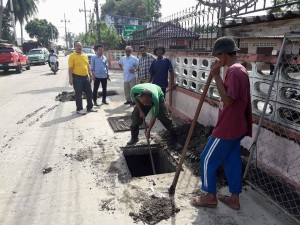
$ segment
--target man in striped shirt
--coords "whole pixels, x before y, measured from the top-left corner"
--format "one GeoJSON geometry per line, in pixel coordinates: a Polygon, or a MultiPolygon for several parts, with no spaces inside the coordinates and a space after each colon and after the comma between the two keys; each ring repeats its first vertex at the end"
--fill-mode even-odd
{"type": "Polygon", "coordinates": [[[140,51],[141,56],[139,60],[139,64],[137,69],[138,73],[138,82],[139,84],[152,82],[151,81],[151,77],[150,72],[149,70],[152,63],[155,59],[155,57],[147,52],[146,50],[146,46],[145,45],[141,45],[139,48],[139,53],[140,51]]]}

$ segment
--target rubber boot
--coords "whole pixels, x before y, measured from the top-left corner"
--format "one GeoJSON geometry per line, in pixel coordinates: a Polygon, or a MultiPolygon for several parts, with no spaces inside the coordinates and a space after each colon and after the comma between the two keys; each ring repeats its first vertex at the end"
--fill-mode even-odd
{"type": "Polygon", "coordinates": [[[136,129],[131,128],[131,140],[126,144],[129,145],[133,145],[137,143],[139,141],[138,136],[139,133],[139,129],[140,128],[136,129]]]}
{"type": "Polygon", "coordinates": [[[178,142],[177,135],[174,129],[171,129],[170,132],[173,146],[176,151],[178,151],[184,147],[178,142]]]}

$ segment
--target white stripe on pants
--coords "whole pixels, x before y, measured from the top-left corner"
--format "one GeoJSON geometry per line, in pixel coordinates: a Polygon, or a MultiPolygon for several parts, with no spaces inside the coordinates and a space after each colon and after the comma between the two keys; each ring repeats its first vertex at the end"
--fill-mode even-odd
{"type": "Polygon", "coordinates": [[[204,163],[204,186],[208,187],[207,174],[207,167],[209,159],[215,149],[218,144],[220,140],[221,139],[216,138],[210,148],[205,158],[204,163]]]}
{"type": "Polygon", "coordinates": [[[130,97],[130,92],[132,87],[136,85],[136,78],[128,82],[124,82],[124,92],[126,100],[127,101],[132,101],[132,99],[130,97]]]}

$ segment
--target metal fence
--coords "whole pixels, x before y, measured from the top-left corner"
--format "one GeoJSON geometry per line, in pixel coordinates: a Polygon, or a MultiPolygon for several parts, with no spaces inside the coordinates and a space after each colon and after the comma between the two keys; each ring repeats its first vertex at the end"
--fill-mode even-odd
{"type": "Polygon", "coordinates": [[[260,115],[259,123],[250,152],[249,160],[244,175],[251,184],[267,195],[276,203],[282,207],[296,219],[300,221],[300,120],[300,57],[299,53],[300,47],[300,35],[289,35],[284,38],[281,50],[276,63],[274,70],[270,79],[256,79],[253,84],[262,95],[255,98],[253,102],[253,109],[257,111],[260,115]],[[260,86],[255,85],[260,84],[260,86]]]}
{"type": "Polygon", "coordinates": [[[150,23],[147,29],[134,32],[133,37],[132,44],[137,51],[140,44],[147,45],[148,49],[152,49],[159,45],[163,46],[168,50],[172,50],[188,52],[194,52],[201,53],[210,52],[215,39],[223,34],[223,27],[229,19],[239,19],[243,16],[250,16],[254,14],[256,15],[260,13],[264,15],[284,9],[285,10],[289,10],[298,9],[300,2],[299,0],[244,0],[198,0],[194,6],[173,14],[164,18],[159,21],[150,23]]]}

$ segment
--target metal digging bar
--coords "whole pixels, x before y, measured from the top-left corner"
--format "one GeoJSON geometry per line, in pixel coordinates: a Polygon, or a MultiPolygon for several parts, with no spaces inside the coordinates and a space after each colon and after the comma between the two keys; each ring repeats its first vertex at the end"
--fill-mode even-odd
{"type": "Polygon", "coordinates": [[[206,83],[203,91],[201,95],[200,100],[191,125],[183,150],[181,156],[179,163],[176,169],[176,174],[175,172],[174,178],[172,184],[169,189],[169,194],[174,196],[176,187],[179,177],[182,167],[188,148],[194,129],[195,126],[201,110],[203,104],[209,87],[212,79],[212,75],[210,72],[208,79],[206,83]]]}
{"type": "MultiPolygon", "coordinates": [[[[156,175],[155,167],[152,154],[150,143],[149,138],[145,138],[147,139],[147,143],[149,151],[151,163],[152,168],[154,176],[155,175],[156,175]]],[[[147,125],[145,120],[144,118],[143,124],[144,122],[145,130],[145,135],[147,131],[147,125]]]]}
{"type": "Polygon", "coordinates": [[[276,66],[275,67],[273,76],[269,87],[267,96],[265,101],[264,106],[260,119],[256,134],[253,142],[249,150],[250,152],[249,158],[244,172],[243,179],[245,179],[249,170],[249,167],[253,157],[254,151],[257,147],[257,142],[261,129],[262,125],[265,115],[266,111],[270,98],[272,92],[272,88],[274,84],[276,77],[278,73],[280,61],[287,42],[287,37],[285,36],[283,40],[282,46],[276,62],[276,66]]]}

